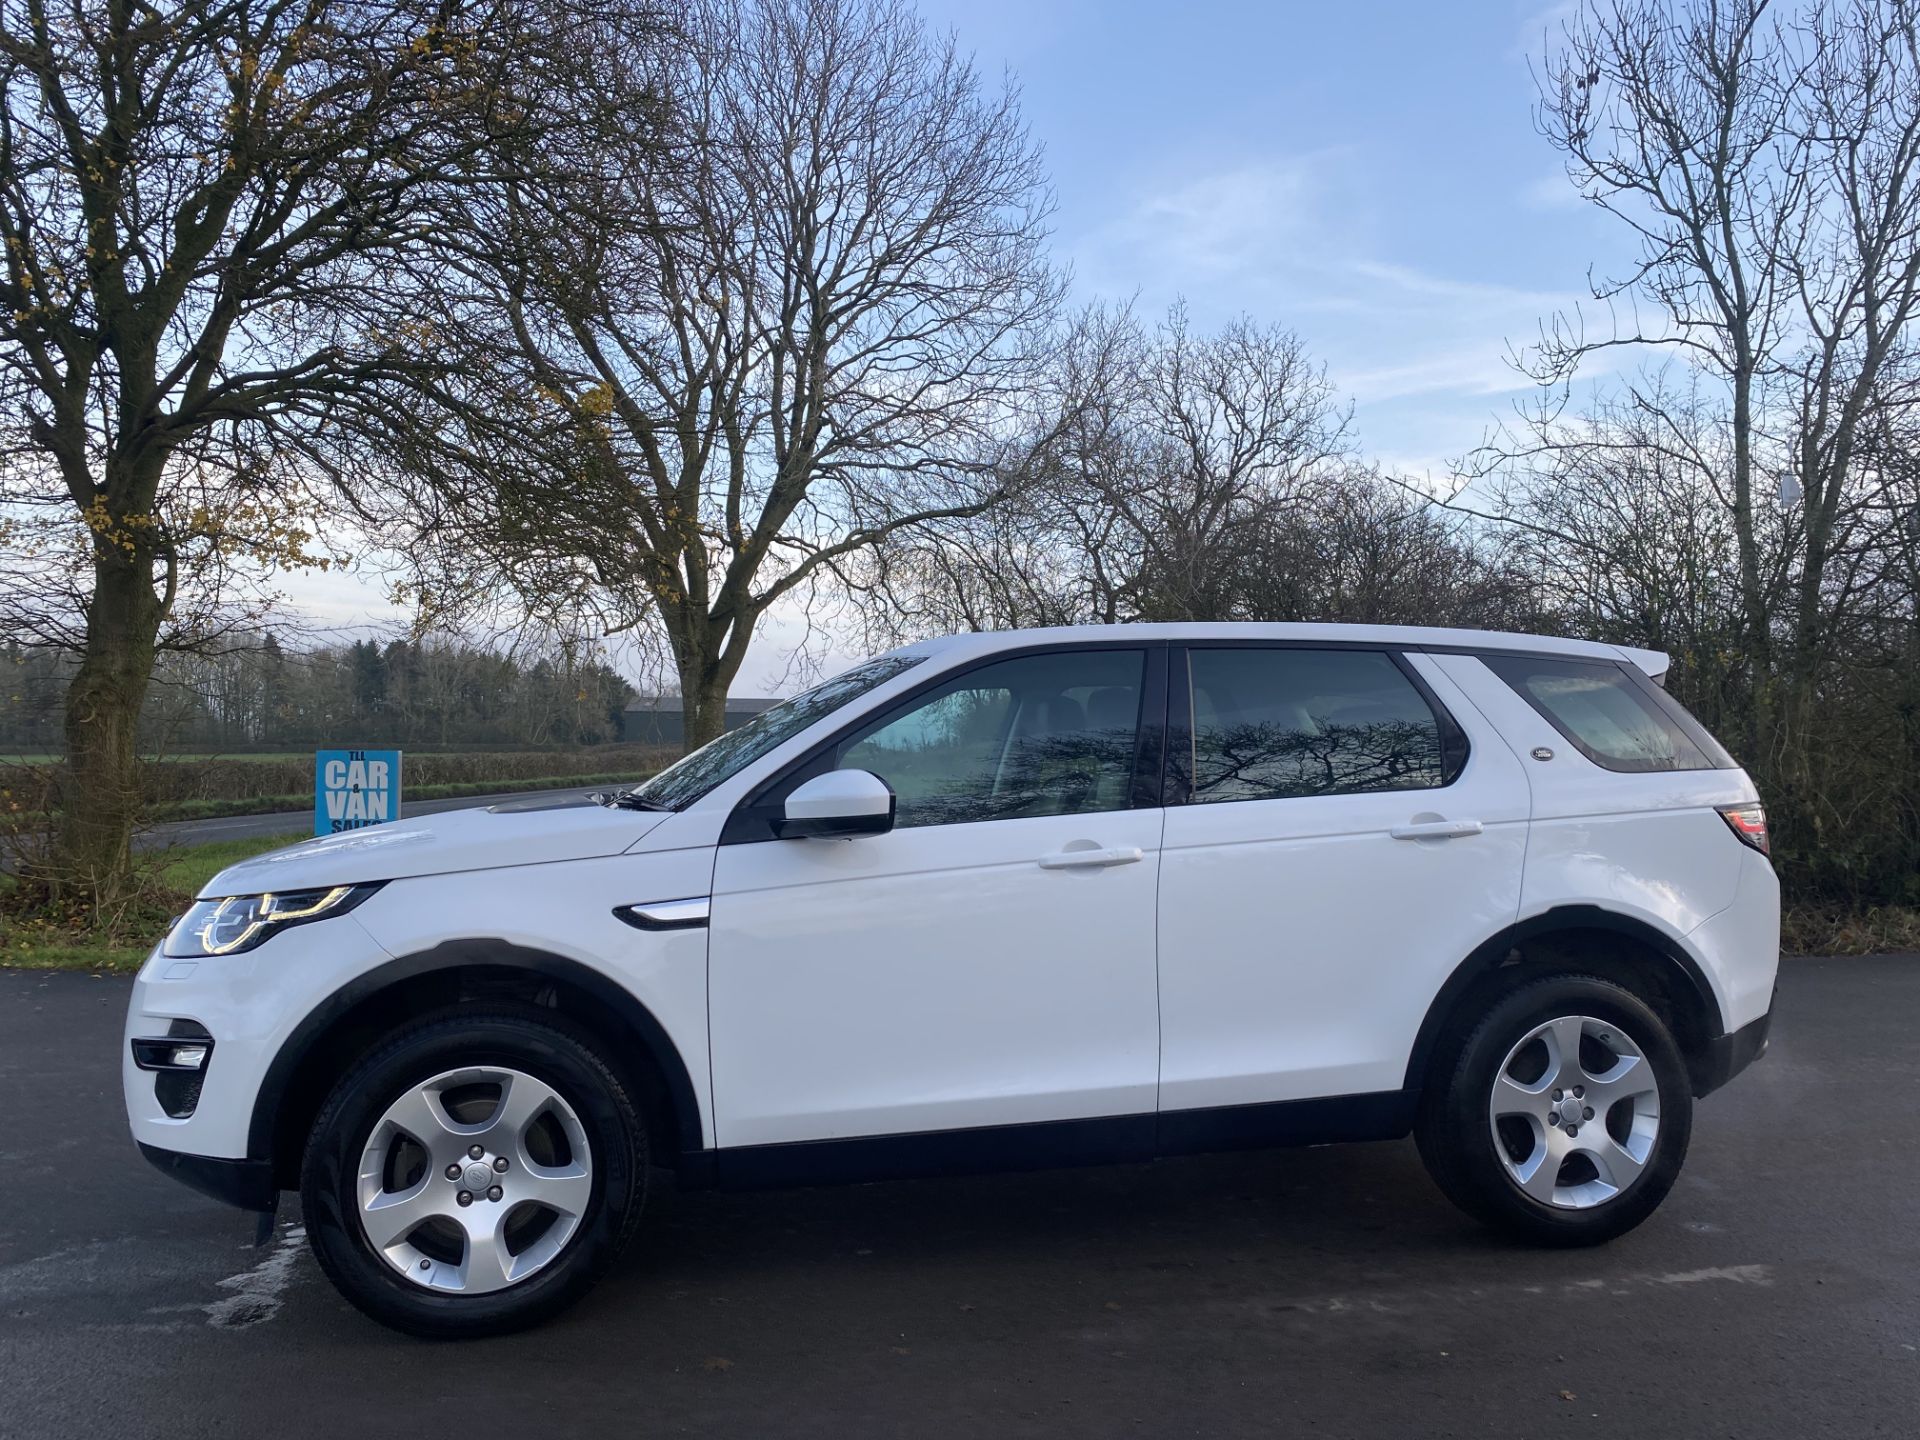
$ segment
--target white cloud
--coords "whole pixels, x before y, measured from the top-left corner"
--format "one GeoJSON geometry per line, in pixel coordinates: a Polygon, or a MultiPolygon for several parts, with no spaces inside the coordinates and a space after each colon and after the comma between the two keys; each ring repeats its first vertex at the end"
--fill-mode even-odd
{"type": "Polygon", "coordinates": [[[1581,192],[1569,179],[1564,170],[1556,169],[1535,179],[1522,187],[1517,196],[1519,202],[1523,207],[1533,210],[1570,210],[1582,208],[1587,202],[1581,192]]]}
{"type": "Polygon", "coordinates": [[[1404,265],[1356,259],[1347,266],[1352,274],[1403,294],[1436,303],[1436,308],[1462,307],[1474,314],[1491,310],[1503,314],[1517,310],[1536,315],[1569,305],[1573,297],[1559,292],[1529,290],[1490,282],[1434,276],[1404,265]]]}
{"type": "Polygon", "coordinates": [[[1578,294],[1514,285],[1476,275],[1451,274],[1404,262],[1407,234],[1397,226],[1374,233],[1354,218],[1370,212],[1365,155],[1345,150],[1244,161],[1190,174],[1173,185],[1147,186],[1111,220],[1090,231],[1074,246],[1082,291],[1114,297],[1138,293],[1147,311],[1183,296],[1203,326],[1242,312],[1296,329],[1356,409],[1357,430],[1372,454],[1401,456],[1395,463],[1420,473],[1444,475],[1446,454],[1472,447],[1507,403],[1533,389],[1531,380],[1512,365],[1513,347],[1534,343],[1543,319],[1576,306],[1578,294]]]}
{"type": "Polygon", "coordinates": [[[366,566],[356,568],[289,572],[275,577],[274,588],[282,593],[302,624],[319,630],[354,635],[390,632],[406,626],[411,616],[389,600],[389,578],[366,566]]]}
{"type": "Polygon", "coordinates": [[[1444,455],[1411,451],[1388,451],[1369,451],[1369,458],[1381,472],[1430,495],[1443,496],[1452,494],[1452,458],[1444,455]]]}
{"type": "Polygon", "coordinates": [[[1472,344],[1458,349],[1434,351],[1402,363],[1383,365],[1368,369],[1339,369],[1330,378],[1361,407],[1387,400],[1440,393],[1493,398],[1529,387],[1533,383],[1509,364],[1504,350],[1495,345],[1472,344]]]}
{"type": "Polygon", "coordinates": [[[1178,289],[1234,279],[1270,267],[1276,256],[1311,238],[1306,229],[1320,212],[1316,172],[1325,164],[1325,155],[1248,162],[1143,194],[1117,218],[1092,229],[1072,247],[1083,282],[1095,291],[1130,293],[1139,285],[1170,281],[1178,289]]]}
{"type": "Polygon", "coordinates": [[[1560,46],[1563,27],[1576,19],[1582,7],[1580,0],[1556,0],[1522,19],[1515,36],[1510,57],[1538,65],[1545,53],[1560,46]]]}

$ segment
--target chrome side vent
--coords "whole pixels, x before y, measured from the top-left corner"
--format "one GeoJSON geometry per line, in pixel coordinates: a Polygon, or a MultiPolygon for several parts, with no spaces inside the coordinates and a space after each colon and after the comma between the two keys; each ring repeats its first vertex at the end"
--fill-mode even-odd
{"type": "Polygon", "coordinates": [[[705,928],[709,919],[710,901],[707,896],[628,905],[614,908],[613,914],[621,921],[638,929],[656,931],[705,928]]]}

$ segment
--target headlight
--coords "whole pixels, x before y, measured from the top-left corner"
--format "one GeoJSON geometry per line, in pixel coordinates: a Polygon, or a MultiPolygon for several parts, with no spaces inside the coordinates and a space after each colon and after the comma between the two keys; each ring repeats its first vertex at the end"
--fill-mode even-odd
{"type": "Polygon", "coordinates": [[[199,900],[176,922],[164,945],[164,955],[174,958],[210,957],[254,950],[279,930],[349,911],[380,887],[375,883],[199,900]]]}

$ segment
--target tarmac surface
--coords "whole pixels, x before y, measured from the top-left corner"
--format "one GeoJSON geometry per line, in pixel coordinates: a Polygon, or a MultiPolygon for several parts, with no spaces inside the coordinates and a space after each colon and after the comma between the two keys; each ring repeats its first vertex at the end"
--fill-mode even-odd
{"type": "Polygon", "coordinates": [[[737,1195],[658,1190],[633,1255],[583,1303],[541,1331],[464,1345],[413,1341],[369,1323],[333,1294],[306,1250],[291,1197],[269,1247],[251,1248],[252,1219],[203,1200],[147,1167],[125,1134],[118,1063],[125,980],[0,970],[0,1436],[671,1436],[1916,1436],[1920,1427],[1920,956],[1788,962],[1769,1054],[1699,1108],[1688,1168],[1662,1210],[1637,1232],[1599,1251],[1521,1249],[1477,1229],[1438,1196],[1408,1142],[1196,1158],[1127,1167],[737,1195]]]}

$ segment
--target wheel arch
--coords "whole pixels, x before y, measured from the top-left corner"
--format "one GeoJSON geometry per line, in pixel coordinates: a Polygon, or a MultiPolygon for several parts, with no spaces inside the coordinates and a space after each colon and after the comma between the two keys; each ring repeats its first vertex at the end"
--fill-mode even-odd
{"type": "Polygon", "coordinates": [[[1709,980],[1696,959],[1676,939],[1645,920],[1592,905],[1564,905],[1514,924],[1488,938],[1454,969],[1435,996],[1417,1032],[1403,1082],[1410,1092],[1421,1089],[1438,1045],[1456,1017],[1537,971],[1540,964],[1558,961],[1624,985],[1652,1005],[1673,1032],[1692,1073],[1696,1093],[1703,1093],[1712,1042],[1725,1033],[1723,1012],[1709,980]]]}
{"type": "Polygon", "coordinates": [[[659,1149],[683,1165],[705,1151],[700,1099],[686,1065],[668,1033],[642,1001],[618,983],[579,961],[498,939],[446,941],[425,951],[389,961],[353,979],[322,1001],[295,1028],[269,1065],[255,1098],[249,1129],[247,1155],[271,1162],[279,1189],[297,1187],[300,1158],[314,1118],[342,1070],[397,1025],[425,1013],[471,1001],[515,1001],[557,1011],[604,1042],[606,1061],[634,1082],[649,1122],[664,1143],[659,1149]]]}

